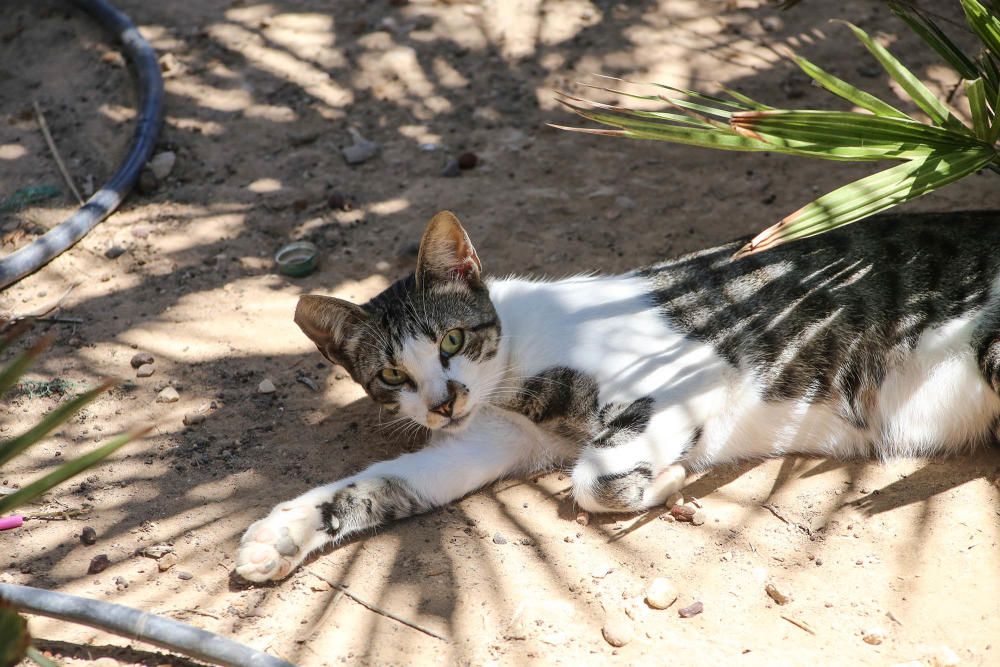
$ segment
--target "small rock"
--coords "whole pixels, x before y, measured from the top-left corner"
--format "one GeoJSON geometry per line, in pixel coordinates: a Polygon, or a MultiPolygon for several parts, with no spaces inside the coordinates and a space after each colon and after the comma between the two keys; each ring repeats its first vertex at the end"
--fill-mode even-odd
{"type": "Polygon", "coordinates": [[[591,571],[590,576],[596,579],[601,579],[605,577],[613,571],[613,568],[609,566],[598,566],[591,571]]]}
{"type": "Polygon", "coordinates": [[[137,188],[142,195],[150,195],[156,193],[160,186],[160,182],[151,169],[145,167],[140,174],[137,185],[137,188]]]}
{"type": "Polygon", "coordinates": [[[863,641],[871,645],[878,645],[882,644],[886,637],[886,632],[882,629],[876,628],[864,632],[863,637],[863,641]]]}
{"type": "Polygon", "coordinates": [[[116,576],[114,579],[114,582],[118,591],[122,591],[128,588],[128,584],[127,580],[120,576],[116,576]]]}
{"type": "Polygon", "coordinates": [[[157,544],[144,547],[139,551],[142,555],[156,559],[160,559],[168,554],[173,553],[174,549],[172,546],[164,544],[157,544]]]}
{"type": "Polygon", "coordinates": [[[772,584],[768,583],[765,587],[766,594],[779,605],[786,605],[792,601],[792,597],[782,592],[772,584]]]}
{"type": "Polygon", "coordinates": [[[127,252],[126,248],[119,246],[115,245],[108,248],[104,253],[105,257],[109,259],[116,259],[127,252]]]}
{"type": "Polygon", "coordinates": [[[328,197],[327,202],[328,207],[334,210],[346,211],[351,210],[352,206],[348,198],[344,195],[340,193],[333,193],[328,197]]]}
{"type": "Polygon", "coordinates": [[[138,369],[141,366],[154,363],[155,360],[152,354],[145,352],[140,352],[131,357],[130,364],[134,369],[138,369]]]}
{"type": "Polygon", "coordinates": [[[97,535],[96,531],[93,527],[87,526],[82,529],[80,537],[81,542],[85,545],[94,545],[97,541],[97,535]]]}
{"type": "Polygon", "coordinates": [[[458,160],[450,157],[441,171],[441,176],[446,177],[458,177],[461,173],[461,169],[458,160]]]}
{"type": "Polygon", "coordinates": [[[275,392],[276,388],[273,382],[269,379],[265,378],[258,386],[258,390],[257,390],[259,394],[270,394],[275,392]]]}
{"type": "Polygon", "coordinates": [[[184,415],[182,420],[184,425],[189,426],[196,425],[201,423],[205,421],[206,415],[202,413],[198,412],[192,412],[184,415]]]}
{"type": "Polygon", "coordinates": [[[172,171],[176,162],[176,154],[172,151],[165,151],[155,155],[148,163],[149,168],[157,178],[162,181],[167,178],[172,171]]]}
{"type": "Polygon", "coordinates": [[[776,32],[781,30],[784,26],[782,19],[776,16],[769,16],[761,19],[760,23],[763,29],[768,32],[776,32]]]}
{"type": "Polygon", "coordinates": [[[168,385],[159,392],[156,398],[156,402],[161,403],[173,403],[178,401],[180,397],[176,389],[168,385]]]}
{"type": "Polygon", "coordinates": [[[148,377],[152,376],[155,372],[155,368],[153,364],[148,363],[140,366],[136,369],[136,376],[141,378],[148,377]]]}
{"type": "Polygon", "coordinates": [[[97,574],[107,569],[110,564],[110,558],[105,554],[99,554],[92,559],[88,568],[88,574],[97,574]]]}
{"type": "Polygon", "coordinates": [[[677,521],[686,522],[692,522],[692,519],[697,510],[697,509],[689,505],[675,505],[670,509],[670,513],[677,521]]]}
{"type": "Polygon", "coordinates": [[[704,609],[704,605],[701,601],[697,601],[689,605],[678,610],[679,616],[683,618],[689,618],[702,613],[704,609]]]}
{"type": "Polygon", "coordinates": [[[678,596],[678,592],[676,587],[669,579],[658,577],[652,581],[647,589],[645,596],[645,601],[647,605],[654,609],[666,609],[675,602],[678,596]]]}
{"type": "Polygon", "coordinates": [[[588,526],[590,519],[590,515],[587,511],[582,511],[577,514],[575,521],[582,526],[588,526]]]}
{"type": "Polygon", "coordinates": [[[157,559],[157,567],[160,572],[164,572],[175,566],[179,559],[176,554],[172,552],[170,552],[157,559]]]}
{"type": "Polygon", "coordinates": [[[478,156],[472,152],[464,152],[457,158],[457,162],[460,169],[465,170],[470,170],[476,167],[478,163],[478,156]]]}
{"type": "Polygon", "coordinates": [[[691,523],[696,526],[704,525],[706,518],[706,513],[700,509],[695,511],[691,518],[691,523]]]}
{"type": "Polygon", "coordinates": [[[178,571],[177,574],[178,579],[185,580],[190,580],[194,577],[191,573],[184,571],[178,571]]]}
{"type": "Polygon", "coordinates": [[[350,146],[344,148],[340,151],[348,165],[355,165],[363,163],[375,156],[379,150],[379,144],[364,137],[355,128],[348,128],[354,143],[350,146]]]}
{"type": "Polygon", "coordinates": [[[632,622],[624,614],[615,612],[608,615],[602,628],[602,634],[605,640],[612,646],[617,647],[621,647],[633,640],[635,633],[632,622]]]}
{"type": "Polygon", "coordinates": [[[297,376],[296,380],[301,383],[308,387],[312,392],[318,392],[319,388],[315,381],[311,378],[307,376],[297,376]]]}
{"type": "Polygon", "coordinates": [[[493,536],[492,540],[495,544],[502,545],[507,544],[507,540],[500,532],[496,532],[493,536]]]}

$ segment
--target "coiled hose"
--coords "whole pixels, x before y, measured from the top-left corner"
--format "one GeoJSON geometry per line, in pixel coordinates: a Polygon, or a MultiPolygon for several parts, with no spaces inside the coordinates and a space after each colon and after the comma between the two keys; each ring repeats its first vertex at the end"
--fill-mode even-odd
{"type": "Polygon", "coordinates": [[[163,84],[156,53],[127,16],[104,0],[71,0],[121,41],[126,59],[133,64],[139,91],[139,108],[135,130],[127,155],[114,174],[89,200],[67,219],[27,246],[0,259],[0,290],[37,270],[76,243],[117,208],[136,182],[142,169],[151,157],[163,119],[163,84]]]}

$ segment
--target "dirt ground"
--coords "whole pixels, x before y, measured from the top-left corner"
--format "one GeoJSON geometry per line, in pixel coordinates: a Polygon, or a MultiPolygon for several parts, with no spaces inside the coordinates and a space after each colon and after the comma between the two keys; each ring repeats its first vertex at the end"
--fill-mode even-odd
{"type": "MultiPolygon", "coordinates": [[[[839,462],[788,458],[713,470],[688,487],[709,518],[701,526],[673,522],[662,514],[601,517],[579,526],[563,474],[504,481],[446,508],[389,527],[315,559],[275,586],[248,586],[231,576],[234,549],[243,530],[279,501],[420,444],[392,441],[379,431],[377,411],[342,372],[328,367],[290,320],[297,295],[314,291],[362,301],[411,269],[421,227],[434,212],[448,207],[463,219],[489,272],[560,275],[584,271],[618,271],[760,229],[819,194],[865,172],[862,167],[766,155],[741,155],[564,133],[545,124],[574,122],[554,101],[553,89],[577,90],[595,72],[714,91],[716,81],[781,106],[836,105],[777,54],[787,46],[877,94],[898,97],[862,50],[831,18],[847,17],[878,35],[944,96],[956,79],[876,1],[806,2],[787,13],[759,0],[668,0],[619,3],[573,0],[461,1],[179,0],[158,3],[119,1],[164,58],[167,112],[159,148],[176,152],[176,166],[155,192],[134,193],[116,214],[45,269],[0,293],[0,313],[16,316],[49,307],[74,285],[58,315],[80,321],[44,324],[59,340],[28,378],[38,382],[3,404],[1,432],[16,433],[58,402],[43,389],[78,389],[111,374],[128,380],[0,476],[0,484],[13,487],[130,426],[153,424],[153,433],[25,511],[94,506],[90,514],[68,521],[35,521],[0,535],[0,579],[118,602],[192,623],[306,666],[349,664],[1000,665],[1000,457],[996,450],[953,461],[839,462]],[[321,249],[320,270],[299,280],[277,274],[271,256],[293,239],[312,239],[321,249]],[[657,575],[673,579],[681,595],[670,609],[655,612],[640,602],[646,586],[657,575]],[[382,145],[379,155],[359,166],[347,166],[339,150],[350,143],[349,126],[382,145]],[[442,636],[435,638],[380,615],[332,589],[328,581],[442,636]],[[617,650],[602,639],[601,626],[622,613],[635,638],[617,650]],[[480,163],[454,179],[441,176],[446,161],[469,150],[480,163]],[[172,544],[179,562],[166,572],[138,549],[172,544]],[[129,363],[138,351],[155,356],[154,375],[139,379],[129,363]],[[793,599],[780,607],[764,591],[769,582],[793,599]],[[155,402],[168,383],[180,393],[178,403],[155,402]],[[684,620],[677,609],[702,601],[704,613],[684,620]],[[91,576],[87,565],[102,553],[111,567],[91,576]],[[96,528],[96,545],[80,543],[84,526],[96,528]],[[207,417],[189,428],[181,419],[194,411],[207,417]],[[277,385],[275,394],[257,393],[264,378],[277,385]]],[[[129,73],[107,36],[68,2],[15,0],[0,7],[0,196],[32,184],[64,187],[30,110],[38,99],[77,183],[101,185],[122,158],[131,133],[136,98],[129,73]]],[[[145,645],[70,624],[34,617],[31,631],[68,664],[190,664],[145,645]]],[[[70,195],[0,216],[5,253],[26,243],[74,210],[70,195]]],[[[978,175],[907,206],[912,211],[1000,207],[995,175],[978,175]]],[[[956,2],[925,2],[947,20],[961,19],[956,2]]]]}

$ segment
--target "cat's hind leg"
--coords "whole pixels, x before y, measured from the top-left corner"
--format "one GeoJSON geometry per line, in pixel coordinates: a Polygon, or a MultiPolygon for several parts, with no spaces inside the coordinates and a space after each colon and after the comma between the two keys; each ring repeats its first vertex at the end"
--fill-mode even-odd
{"type": "Polygon", "coordinates": [[[652,401],[647,398],[625,404],[611,404],[602,408],[598,416],[598,435],[583,447],[573,469],[573,495],[579,507],[594,512],[640,511],[663,504],[667,498],[685,485],[687,470],[678,460],[698,437],[699,430],[678,423],[675,415],[664,413],[654,415],[652,401]]]}

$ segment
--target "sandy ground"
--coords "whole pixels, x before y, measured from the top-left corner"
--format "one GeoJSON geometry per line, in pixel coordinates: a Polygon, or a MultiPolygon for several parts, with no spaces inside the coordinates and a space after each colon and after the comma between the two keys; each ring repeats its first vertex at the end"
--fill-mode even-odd
{"type": "MultiPolygon", "coordinates": [[[[489,272],[543,274],[620,270],[760,229],[818,194],[865,172],[855,166],[762,155],[738,155],[562,133],[544,123],[573,121],[553,101],[552,89],[570,89],[596,72],[712,90],[715,80],[781,106],[832,104],[775,53],[786,45],[878,94],[897,97],[864,53],[828,18],[849,17],[882,37],[942,95],[956,80],[875,1],[807,2],[785,14],[757,0],[606,3],[532,0],[487,3],[288,0],[183,0],[155,3],[120,2],[163,55],[167,95],[161,149],[176,152],[177,166],[155,193],[135,194],[76,248],[0,295],[1,312],[18,315],[49,306],[75,283],[60,314],[83,322],[45,324],[59,339],[29,379],[79,388],[111,374],[129,380],[0,476],[3,485],[18,485],[128,426],[153,424],[156,431],[27,511],[94,506],[89,515],[69,521],[33,521],[0,536],[0,580],[92,596],[175,617],[308,666],[347,664],[739,664],[1000,664],[1000,457],[995,450],[955,461],[877,463],[784,459],[713,470],[688,488],[709,517],[701,527],[673,522],[660,514],[603,517],[579,526],[562,474],[501,482],[447,508],[387,528],[322,556],[274,586],[246,586],[231,576],[233,550],[242,531],[277,502],[420,443],[392,441],[379,432],[377,412],[344,374],[328,367],[290,320],[297,295],[313,291],[364,300],[410,269],[421,227],[437,209],[454,209],[466,223],[489,272]],[[277,275],[271,257],[280,244],[306,238],[322,247],[321,269],[303,280],[277,275]],[[352,125],[382,146],[379,156],[355,168],[339,155],[352,125]],[[644,588],[657,575],[672,578],[681,594],[672,608],[655,612],[640,602],[644,588]],[[443,641],[374,613],[332,589],[324,579],[443,636],[443,641]],[[601,637],[605,619],[623,615],[635,638],[616,650],[601,637]],[[474,151],[480,165],[455,179],[440,176],[447,158],[474,151]],[[164,573],[137,549],[172,544],[179,562],[164,573]],[[155,355],[155,375],[137,379],[128,361],[140,350],[155,355]],[[108,570],[89,576],[87,565],[100,553],[111,559],[108,570]],[[763,590],[769,582],[794,599],[780,607],[763,590]],[[705,612],[684,620],[677,609],[701,600],[705,612]],[[181,395],[175,404],[154,401],[168,383],[181,395]],[[187,428],[181,417],[197,410],[208,418],[187,428]],[[83,526],[96,528],[97,544],[81,544],[83,526]],[[265,377],[278,387],[273,395],[256,393],[265,377]],[[349,211],[330,207],[333,194],[347,200],[349,211]],[[881,644],[866,643],[864,634],[884,633],[881,644]]],[[[135,100],[129,73],[107,39],[86,17],[61,2],[18,0],[0,8],[0,192],[61,181],[30,111],[38,99],[79,184],[107,179],[128,145],[135,100]]],[[[35,617],[31,630],[68,663],[187,664],[150,647],[83,628],[35,617]]],[[[73,202],[67,195],[0,218],[6,253],[63,219],[73,202]]],[[[997,208],[996,176],[978,175],[913,204],[911,210],[997,208]]],[[[60,399],[21,393],[2,407],[2,434],[18,432],[60,399]]],[[[957,2],[930,3],[947,17],[958,18],[957,2]]]]}

